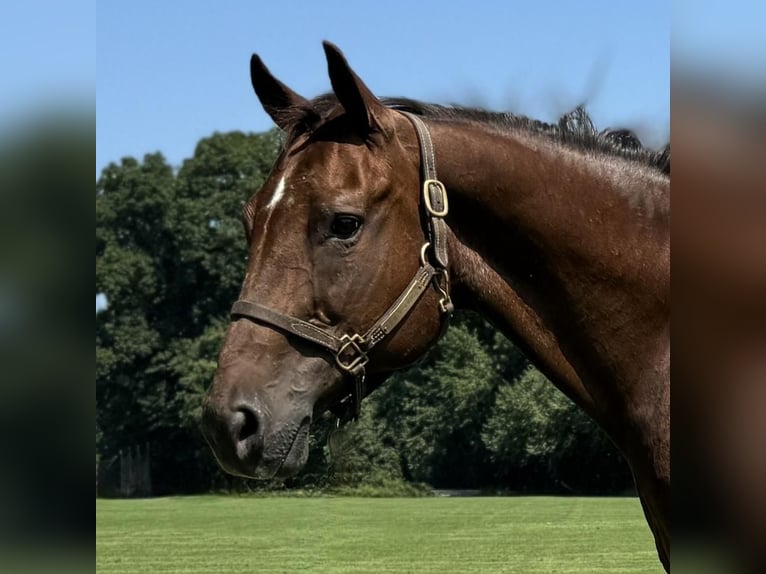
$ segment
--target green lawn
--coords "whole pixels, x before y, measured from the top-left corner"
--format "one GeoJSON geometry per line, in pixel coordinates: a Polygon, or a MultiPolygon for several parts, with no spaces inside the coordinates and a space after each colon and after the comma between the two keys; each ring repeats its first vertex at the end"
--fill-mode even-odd
{"type": "Polygon", "coordinates": [[[96,500],[96,566],[98,572],[154,573],[173,572],[255,572],[430,573],[487,573],[496,572],[541,573],[662,573],[638,500],[634,498],[566,498],[544,497],[487,498],[270,498],[205,496],[139,500],[96,500]]]}

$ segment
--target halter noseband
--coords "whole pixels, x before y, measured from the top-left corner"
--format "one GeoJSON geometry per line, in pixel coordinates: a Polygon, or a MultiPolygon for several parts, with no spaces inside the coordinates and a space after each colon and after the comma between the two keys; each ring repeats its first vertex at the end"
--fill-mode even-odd
{"type": "Polygon", "coordinates": [[[338,367],[353,378],[352,390],[340,402],[347,410],[346,418],[357,419],[360,413],[362,399],[366,396],[365,371],[371,349],[387,337],[405,317],[432,284],[441,297],[439,303],[441,312],[449,318],[453,310],[449,292],[448,258],[446,244],[446,225],[444,218],[448,212],[448,201],[445,186],[437,179],[433,143],[427,127],[420,118],[407,112],[401,112],[412,122],[417,132],[421,155],[423,206],[428,223],[427,228],[428,241],[420,248],[420,266],[413,278],[397,299],[363,335],[356,333],[337,336],[328,330],[254,302],[241,299],[234,303],[231,312],[232,319],[247,318],[298,337],[325,348],[333,354],[338,367]]]}

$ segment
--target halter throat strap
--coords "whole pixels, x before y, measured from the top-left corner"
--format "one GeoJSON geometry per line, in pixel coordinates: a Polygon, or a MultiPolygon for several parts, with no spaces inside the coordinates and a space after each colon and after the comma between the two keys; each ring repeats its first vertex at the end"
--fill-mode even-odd
{"type": "Polygon", "coordinates": [[[428,240],[422,247],[420,253],[420,266],[412,279],[399,296],[375,323],[362,334],[355,333],[338,336],[326,328],[277,311],[255,302],[241,299],[234,303],[231,312],[232,320],[244,318],[264,324],[322,347],[334,355],[337,366],[352,378],[351,391],[339,402],[345,411],[343,419],[358,419],[361,408],[361,403],[367,392],[365,381],[366,367],[371,349],[383,340],[402,322],[432,284],[440,295],[440,309],[445,319],[445,327],[453,311],[449,291],[448,258],[446,244],[446,225],[444,218],[448,212],[448,201],[445,187],[437,178],[433,143],[427,126],[419,117],[408,112],[400,112],[412,122],[417,133],[420,147],[422,175],[422,205],[427,221],[427,231],[428,240]]]}

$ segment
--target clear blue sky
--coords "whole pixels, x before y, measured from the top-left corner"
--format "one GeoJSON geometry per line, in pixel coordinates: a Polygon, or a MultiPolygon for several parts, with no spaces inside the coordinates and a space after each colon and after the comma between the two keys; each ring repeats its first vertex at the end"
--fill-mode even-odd
{"type": "Polygon", "coordinates": [[[79,0],[64,2],[48,0],[11,0],[3,3],[0,15],[0,139],[5,133],[4,127],[24,121],[40,112],[94,110],[96,78],[96,5],[95,0],[79,0]]]}
{"type": "Polygon", "coordinates": [[[764,31],[766,22],[766,2],[749,0],[673,0],[671,13],[672,37],[672,49],[674,65],[716,75],[720,84],[733,80],[742,87],[763,89],[766,85],[766,35],[764,31]]]}
{"type": "Polygon", "coordinates": [[[214,131],[263,131],[271,126],[252,91],[249,78],[249,56],[256,51],[278,77],[304,96],[312,97],[330,89],[321,43],[325,38],[337,44],[364,81],[379,95],[400,95],[442,103],[457,103],[509,110],[549,121],[584,101],[599,128],[618,125],[635,128],[648,143],[659,144],[669,136],[670,7],[667,1],[624,2],[604,1],[367,1],[162,2],[136,1],[98,3],[97,54],[97,174],[108,162],[161,150],[174,166],[192,154],[196,141],[214,131]]]}

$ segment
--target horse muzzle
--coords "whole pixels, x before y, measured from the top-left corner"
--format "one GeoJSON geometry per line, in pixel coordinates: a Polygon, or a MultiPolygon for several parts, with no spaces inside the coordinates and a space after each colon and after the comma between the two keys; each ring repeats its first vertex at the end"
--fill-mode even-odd
{"type": "Polygon", "coordinates": [[[209,393],[204,402],[201,425],[202,431],[222,469],[233,475],[258,479],[285,478],[297,474],[306,463],[308,455],[310,415],[284,417],[280,422],[269,415],[270,409],[255,395],[234,400],[222,400],[218,394],[209,393]]]}

